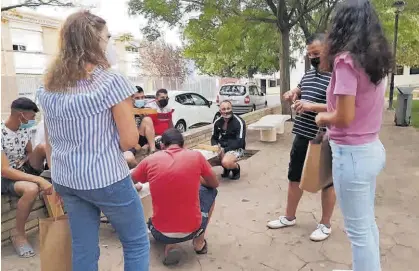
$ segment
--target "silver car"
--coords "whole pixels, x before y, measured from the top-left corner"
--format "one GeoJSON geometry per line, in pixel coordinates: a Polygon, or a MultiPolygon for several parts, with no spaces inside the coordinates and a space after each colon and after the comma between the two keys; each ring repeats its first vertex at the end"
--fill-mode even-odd
{"type": "Polygon", "coordinates": [[[257,110],[262,108],[267,107],[267,103],[266,96],[257,85],[253,84],[226,84],[221,87],[217,96],[217,103],[218,105],[223,101],[227,100],[231,102],[233,107],[233,112],[236,114],[242,114],[257,110]]]}

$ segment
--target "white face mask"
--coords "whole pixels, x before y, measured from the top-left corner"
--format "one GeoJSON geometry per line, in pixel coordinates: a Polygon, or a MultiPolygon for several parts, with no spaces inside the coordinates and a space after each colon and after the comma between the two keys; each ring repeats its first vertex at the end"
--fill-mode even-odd
{"type": "Polygon", "coordinates": [[[111,42],[109,41],[107,45],[107,46],[105,54],[108,61],[111,66],[113,66],[117,64],[117,56],[115,48],[111,42]]]}

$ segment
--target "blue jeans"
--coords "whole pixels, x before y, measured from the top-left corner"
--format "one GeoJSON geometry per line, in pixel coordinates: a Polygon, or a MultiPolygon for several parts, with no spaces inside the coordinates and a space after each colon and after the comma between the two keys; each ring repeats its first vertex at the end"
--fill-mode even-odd
{"type": "Polygon", "coordinates": [[[377,176],[383,168],[385,163],[385,150],[381,142],[377,139],[376,141],[361,145],[338,145],[331,140],[330,143],[332,151],[333,161],[333,180],[338,203],[343,214],[346,233],[351,241],[353,258],[352,262],[354,271],[380,271],[379,231],[375,219],[375,201],[376,179],[377,176]]]}
{"type": "Polygon", "coordinates": [[[72,237],[72,257],[73,271],[97,271],[100,252],[99,245],[99,236],[100,216],[102,210],[118,234],[123,247],[124,257],[124,271],[149,271],[149,256],[150,246],[141,201],[133,186],[130,175],[124,179],[105,188],[90,190],[77,190],[62,186],[54,183],[54,188],[62,196],[69,219],[72,237]]]}

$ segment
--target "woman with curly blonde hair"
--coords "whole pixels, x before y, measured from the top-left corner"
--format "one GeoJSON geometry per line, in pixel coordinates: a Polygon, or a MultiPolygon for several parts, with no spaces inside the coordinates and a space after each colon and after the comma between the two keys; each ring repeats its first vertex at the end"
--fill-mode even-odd
{"type": "Polygon", "coordinates": [[[99,248],[99,228],[101,211],[105,214],[117,232],[123,246],[125,271],[149,270],[149,242],[141,202],[133,186],[128,167],[122,152],[136,146],[138,139],[138,133],[132,113],[132,104],[131,97],[137,90],[126,78],[109,69],[113,63],[110,37],[105,20],[86,11],[81,11],[68,17],[61,30],[59,52],[45,76],[45,86],[39,91],[39,101],[44,111],[45,129],[51,164],[52,178],[55,190],[62,197],[69,219],[72,237],[73,267],[75,271],[98,270],[99,248]]]}

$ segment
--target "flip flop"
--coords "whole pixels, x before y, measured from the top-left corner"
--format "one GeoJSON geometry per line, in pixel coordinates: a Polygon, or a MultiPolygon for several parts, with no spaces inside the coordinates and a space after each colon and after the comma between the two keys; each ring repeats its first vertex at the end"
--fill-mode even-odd
{"type": "Polygon", "coordinates": [[[194,249],[196,254],[200,255],[205,254],[207,254],[208,251],[207,242],[204,238],[204,245],[201,250],[198,250],[194,249]]]}
{"type": "Polygon", "coordinates": [[[29,258],[35,256],[35,254],[34,250],[30,244],[26,243],[19,246],[15,245],[14,241],[12,240],[13,247],[14,247],[16,252],[20,258],[29,258]]]}
{"type": "Polygon", "coordinates": [[[166,266],[175,265],[179,263],[181,258],[181,250],[178,248],[174,248],[170,250],[169,250],[163,261],[163,264],[166,266]]]}

